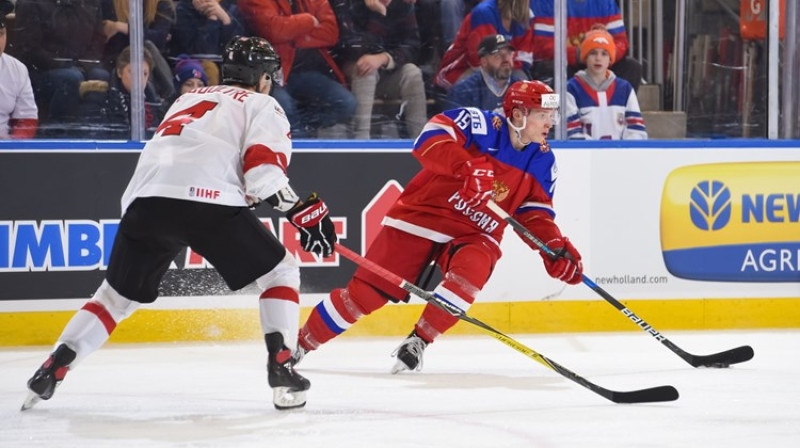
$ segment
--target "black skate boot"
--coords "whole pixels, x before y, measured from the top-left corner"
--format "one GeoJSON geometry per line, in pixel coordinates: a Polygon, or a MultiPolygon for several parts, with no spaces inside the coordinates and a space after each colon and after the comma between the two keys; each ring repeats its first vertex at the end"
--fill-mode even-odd
{"type": "Polygon", "coordinates": [[[303,407],[306,403],[306,392],[310,387],[310,381],[294,371],[291,351],[284,345],[282,334],[277,332],[264,335],[269,354],[267,367],[268,373],[268,383],[273,389],[273,402],[276,409],[283,410],[303,407]]]}
{"type": "Polygon", "coordinates": [[[76,353],[65,344],[60,344],[45,362],[34,374],[28,381],[27,385],[30,393],[20,409],[23,411],[29,409],[42,400],[47,400],[51,398],[57,386],[62,382],[68,371],[70,363],[72,363],[76,357],[76,353]]]}
{"type": "Polygon", "coordinates": [[[414,330],[391,355],[397,357],[397,361],[391,371],[392,374],[396,374],[402,371],[409,370],[421,370],[423,363],[423,353],[428,344],[414,330]]]}

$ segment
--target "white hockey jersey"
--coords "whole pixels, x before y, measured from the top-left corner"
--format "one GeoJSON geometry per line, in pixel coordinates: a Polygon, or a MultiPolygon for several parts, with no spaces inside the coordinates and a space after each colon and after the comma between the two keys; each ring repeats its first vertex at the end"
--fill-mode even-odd
{"type": "Polygon", "coordinates": [[[567,83],[567,139],[607,140],[632,139],[647,139],[648,137],[636,94],[631,84],[625,80],[617,77],[610,70],[605,81],[601,85],[597,86],[585,71],[581,70],[567,83]]]}
{"type": "Polygon", "coordinates": [[[291,156],[290,125],[280,105],[270,96],[231,86],[217,85],[196,89],[181,96],[169,109],[154,136],[144,147],[132,178],[121,200],[123,214],[135,198],[157,196],[231,206],[248,206],[247,196],[263,200],[287,185],[289,181],[286,172],[291,156]]]}

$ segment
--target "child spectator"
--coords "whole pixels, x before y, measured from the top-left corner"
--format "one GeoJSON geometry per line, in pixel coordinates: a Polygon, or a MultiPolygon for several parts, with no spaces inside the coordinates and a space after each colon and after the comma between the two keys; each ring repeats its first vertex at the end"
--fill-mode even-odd
{"type": "Polygon", "coordinates": [[[610,140],[627,139],[647,139],[647,133],[635,91],[629,82],[616,76],[609,68],[611,61],[615,60],[616,49],[614,39],[602,24],[596,24],[586,35],[579,48],[580,61],[586,64],[587,68],[579,71],[567,84],[567,138],[572,139],[610,140]]]}
{"type": "Polygon", "coordinates": [[[7,41],[6,15],[12,11],[15,6],[8,0],[0,0],[0,81],[0,133],[0,139],[15,138],[34,138],[38,122],[38,110],[36,106],[27,68],[17,59],[5,53],[7,41]]]}
{"type": "MultiPolygon", "coordinates": [[[[175,7],[172,0],[143,0],[144,45],[149,51],[153,59],[150,67],[152,83],[159,95],[163,98],[168,98],[174,94],[171,79],[171,70],[164,57],[167,53],[167,45],[170,38],[170,31],[175,20],[175,7]]],[[[107,40],[104,50],[103,62],[109,70],[113,69],[118,56],[124,48],[130,45],[129,32],[129,21],[130,17],[129,0],[103,0],[103,30],[107,40]]]]}
{"type": "Polygon", "coordinates": [[[496,34],[485,37],[481,42],[478,48],[478,53],[481,62],[480,69],[455,84],[450,91],[447,98],[444,102],[445,109],[453,109],[461,107],[475,107],[482,110],[488,110],[504,116],[502,104],[506,92],[509,86],[520,79],[512,73],[514,49],[504,35],[496,34]]]}
{"type": "Polygon", "coordinates": [[[175,90],[175,94],[166,100],[163,109],[165,110],[177,100],[182,95],[195,89],[207,86],[209,85],[209,79],[202,62],[192,58],[185,54],[180,54],[177,58],[173,71],[173,81],[175,90]]]}
{"type": "MultiPolygon", "coordinates": [[[[129,139],[131,128],[131,91],[133,78],[130,47],[126,47],[118,56],[116,65],[110,83],[96,81],[82,82],[81,89],[83,114],[96,125],[94,138],[101,139],[129,139]]],[[[142,81],[145,91],[145,122],[146,138],[150,138],[153,134],[163,117],[164,111],[164,104],[153,88],[148,82],[153,64],[153,58],[150,52],[145,49],[144,54],[142,81]]]]}
{"type": "MultiPolygon", "coordinates": [[[[642,65],[634,59],[626,56],[629,43],[621,11],[615,0],[567,0],[567,33],[566,37],[567,77],[572,77],[580,68],[579,48],[585,34],[597,23],[603,24],[613,37],[616,50],[611,69],[619,76],[627,80],[637,91],[641,81],[642,65]]],[[[544,80],[551,85],[554,74],[553,58],[555,50],[554,27],[554,0],[532,0],[534,47],[536,62],[532,75],[535,79],[544,80]]]]}
{"type": "Polygon", "coordinates": [[[174,85],[178,96],[200,87],[208,86],[208,78],[201,62],[197,60],[191,59],[188,55],[183,54],[178,56],[174,69],[174,85]]]}

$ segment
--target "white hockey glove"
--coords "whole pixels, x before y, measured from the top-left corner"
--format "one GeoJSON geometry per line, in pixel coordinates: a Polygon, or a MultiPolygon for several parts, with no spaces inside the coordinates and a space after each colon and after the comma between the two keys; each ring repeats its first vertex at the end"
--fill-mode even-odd
{"type": "Polygon", "coordinates": [[[326,204],[314,193],[305,202],[299,203],[293,208],[287,212],[287,217],[292,224],[300,230],[300,239],[303,250],[325,257],[332,255],[337,238],[334,226],[328,214],[328,209],[326,204]]]}

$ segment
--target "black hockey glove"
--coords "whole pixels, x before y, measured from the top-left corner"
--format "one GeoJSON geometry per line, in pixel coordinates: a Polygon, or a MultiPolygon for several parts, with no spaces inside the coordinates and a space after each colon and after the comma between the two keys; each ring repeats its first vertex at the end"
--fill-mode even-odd
{"type": "Polygon", "coordinates": [[[300,230],[300,239],[303,250],[325,257],[332,255],[337,238],[333,224],[328,214],[328,209],[325,203],[314,193],[304,202],[297,205],[287,212],[287,217],[292,224],[300,230]]]}

